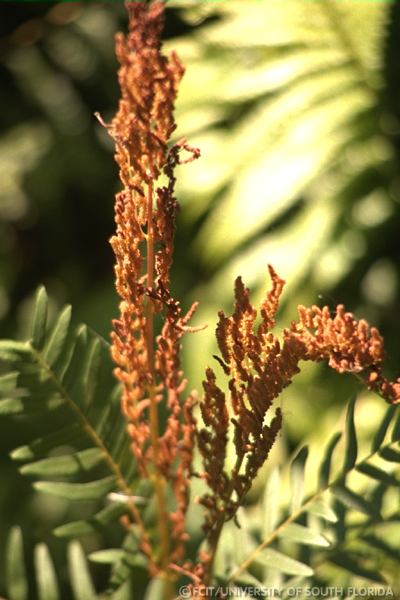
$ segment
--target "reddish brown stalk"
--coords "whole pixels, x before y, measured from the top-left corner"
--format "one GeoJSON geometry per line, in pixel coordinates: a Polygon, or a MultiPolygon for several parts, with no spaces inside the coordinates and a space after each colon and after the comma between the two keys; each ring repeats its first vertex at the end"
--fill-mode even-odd
{"type": "MultiPolygon", "coordinates": [[[[154,312],[152,299],[148,297],[146,308],[146,346],[148,362],[148,370],[151,381],[148,387],[151,444],[155,469],[152,478],[157,499],[158,518],[160,538],[161,554],[160,563],[163,571],[167,572],[170,559],[170,551],[168,521],[168,514],[166,506],[165,491],[165,483],[162,475],[158,467],[159,461],[159,424],[157,398],[154,382],[154,312]]],[[[153,183],[151,180],[148,185],[147,196],[147,233],[146,237],[147,259],[147,287],[150,293],[153,291],[154,279],[154,240],[153,217],[153,183]]]]}
{"type": "MultiPolygon", "coordinates": [[[[147,286],[149,291],[153,291],[154,279],[154,242],[153,219],[153,184],[151,180],[148,185],[147,210],[148,214],[147,221],[147,233],[146,237],[147,255],[147,286]]],[[[150,298],[147,303],[147,346],[148,364],[149,372],[154,375],[154,338],[153,315],[153,304],[150,298]]]]}
{"type": "Polygon", "coordinates": [[[116,144],[116,159],[119,165],[123,190],[117,195],[115,208],[116,232],[111,241],[116,257],[116,287],[121,300],[119,318],[115,320],[112,336],[112,355],[117,367],[114,372],[122,384],[122,410],[127,420],[132,450],[142,477],[152,480],[157,503],[159,540],[142,540],[142,549],[148,557],[152,573],[158,573],[168,580],[171,576],[170,563],[183,558],[186,536],[184,522],[189,499],[188,487],[194,439],[194,421],[191,413],[192,401],[190,396],[182,401],[181,397],[185,383],[180,367],[179,353],[182,335],[189,329],[187,323],[195,307],[182,317],[179,304],[170,294],[169,273],[172,260],[175,219],[178,207],[174,194],[174,169],[180,162],[180,152],[186,149],[190,161],[200,153],[189,147],[183,139],[171,147],[167,144],[175,128],[173,113],[174,103],[183,68],[175,54],[168,58],[162,54],[160,39],[163,24],[164,2],[133,2],[127,4],[129,15],[129,35],[116,37],[116,52],[120,63],[119,80],[122,96],[117,113],[108,129],[116,144]],[[159,422],[158,405],[164,399],[171,413],[165,426],[159,422]],[[162,313],[164,321],[161,332],[155,340],[153,315],[162,313]],[[175,511],[167,512],[167,497],[172,496],[175,502],[175,511]],[[159,183],[162,174],[167,184],[159,183]]]}

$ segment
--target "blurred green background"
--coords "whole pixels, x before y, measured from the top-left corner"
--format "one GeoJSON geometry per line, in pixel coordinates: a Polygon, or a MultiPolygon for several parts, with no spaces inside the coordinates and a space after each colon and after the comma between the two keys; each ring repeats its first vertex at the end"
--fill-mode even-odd
{"type": "MultiPolygon", "coordinates": [[[[177,50],[187,69],[177,104],[177,138],[184,136],[203,153],[200,160],[179,168],[177,193],[181,206],[176,240],[173,291],[186,308],[196,299],[202,302],[195,323],[208,323],[208,329],[187,339],[183,357],[190,387],[200,388],[203,371],[215,349],[213,331],[218,309],[231,310],[233,280],[240,273],[258,300],[268,284],[266,264],[270,262],[287,281],[281,312],[282,327],[295,317],[297,304],[344,304],[382,329],[388,350],[388,375],[398,374],[400,322],[399,282],[400,232],[400,5],[391,2],[354,0],[245,0],[201,1],[176,0],[168,3],[164,47],[177,50]]],[[[0,318],[2,337],[20,336],[24,332],[33,292],[39,283],[45,283],[55,307],[72,302],[76,322],[84,321],[107,338],[117,306],[113,285],[113,256],[107,240],[113,232],[113,197],[119,186],[112,142],[92,114],[98,110],[107,122],[115,112],[119,96],[113,47],[114,32],[126,29],[126,14],[122,2],[5,3],[0,4],[0,122],[0,318]]],[[[22,525],[29,545],[43,538],[56,554],[64,551],[49,534],[66,509],[64,504],[34,493],[7,458],[8,451],[31,437],[23,421],[0,423],[2,483],[0,490],[0,535],[3,540],[11,524],[22,525]]],[[[285,442],[290,450],[307,434],[322,440],[351,394],[360,390],[352,379],[331,374],[326,367],[307,366],[282,400],[285,417],[285,442]]],[[[366,429],[383,403],[365,394],[366,429]]]]}

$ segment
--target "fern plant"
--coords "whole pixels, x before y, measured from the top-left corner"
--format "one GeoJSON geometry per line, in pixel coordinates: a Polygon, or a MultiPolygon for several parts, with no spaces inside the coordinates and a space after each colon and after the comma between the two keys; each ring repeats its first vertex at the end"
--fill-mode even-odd
{"type": "MultiPolygon", "coordinates": [[[[42,416],[44,434],[11,452],[23,475],[33,478],[35,490],[81,504],[82,517],[56,527],[55,536],[71,538],[67,548],[70,596],[78,600],[106,597],[171,600],[177,596],[199,598],[214,592],[221,598],[237,586],[255,591],[275,586],[283,597],[291,597],[296,585],[307,598],[309,585],[327,586],[332,579],[329,568],[344,569],[343,583],[349,589],[367,580],[381,585],[380,590],[393,595],[391,568],[380,569],[375,563],[382,551],[393,560],[393,573],[398,559],[396,548],[379,533],[379,526],[398,520],[398,507],[393,507],[398,478],[400,423],[395,407],[400,401],[400,379],[392,381],[383,374],[384,346],[379,330],[356,318],[340,304],[333,313],[327,308],[298,306],[298,319],[285,328],[280,339],[273,331],[284,282],[270,265],[271,285],[258,310],[251,303],[250,292],[240,277],[236,278],[232,316],[220,311],[216,332],[219,354],[215,357],[219,370],[207,367],[200,401],[194,393],[186,394],[180,356],[182,338],[203,328],[189,325],[196,303],[183,315],[179,302],[172,296],[170,281],[177,202],[174,193],[176,167],[199,157],[199,151],[184,140],[169,144],[175,128],[173,109],[183,67],[176,55],[164,56],[161,45],[164,3],[128,3],[129,33],[116,39],[121,97],[118,112],[110,124],[97,117],[114,140],[123,190],[117,194],[115,206],[116,232],[111,241],[116,260],[116,290],[120,297],[119,316],[114,320],[111,345],[85,326],[70,326],[71,308],[65,308],[48,328],[47,292],[41,287],[37,292],[28,341],[1,340],[0,357],[8,371],[0,377],[0,415],[27,419],[42,416]],[[340,434],[334,434],[323,457],[315,490],[304,495],[309,450],[301,448],[289,465],[290,492],[288,500],[280,493],[280,472],[270,474],[261,509],[244,509],[248,494],[265,463],[282,426],[282,411],[275,401],[300,370],[301,361],[324,362],[339,374],[350,373],[391,404],[378,427],[371,449],[360,459],[353,399],[347,408],[342,465],[332,469],[340,434]],[[88,554],[91,562],[111,565],[103,592],[95,589],[79,539],[109,528],[119,529],[120,547],[102,548],[88,554]],[[203,508],[201,535],[194,547],[189,547],[188,514],[195,502],[203,508]],[[200,479],[201,494],[193,500],[190,491],[200,479]],[[228,459],[233,448],[234,464],[228,459]],[[354,512],[363,516],[353,521],[354,512]]],[[[47,545],[39,543],[34,552],[35,591],[29,589],[24,564],[21,529],[14,528],[9,535],[6,588],[10,600],[59,598],[62,593],[47,545]]]]}
{"type": "MultiPolygon", "coordinates": [[[[46,330],[47,310],[47,296],[44,288],[40,288],[37,294],[34,317],[32,324],[32,339],[25,343],[1,341],[1,358],[7,361],[13,370],[2,377],[2,393],[7,396],[2,401],[2,415],[45,413],[55,426],[48,435],[32,441],[32,445],[16,448],[11,455],[14,460],[26,462],[20,471],[27,476],[44,477],[42,481],[35,483],[36,489],[75,501],[97,500],[113,490],[121,490],[129,496],[131,491],[127,482],[132,476],[133,463],[128,458],[124,426],[121,422],[118,392],[113,378],[108,344],[85,326],[70,328],[71,307],[65,307],[50,330],[46,330]],[[66,454],[57,453],[57,449],[68,447],[70,451],[66,454]],[[61,480],[69,476],[75,483],[67,483],[61,480]],[[58,455],[47,458],[52,453],[58,455]],[[52,477],[59,481],[51,482],[52,477]]],[[[121,506],[114,507],[96,516],[93,521],[108,519],[114,512],[114,518],[121,514],[121,506]]],[[[90,531],[90,524],[83,524],[83,532],[90,531]]],[[[69,534],[66,527],[62,535],[69,534]]]]}

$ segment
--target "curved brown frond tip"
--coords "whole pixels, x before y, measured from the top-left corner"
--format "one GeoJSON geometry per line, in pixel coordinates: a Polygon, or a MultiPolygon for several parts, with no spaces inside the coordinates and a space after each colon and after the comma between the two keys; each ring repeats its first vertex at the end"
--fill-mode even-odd
{"type": "Polygon", "coordinates": [[[343,305],[338,305],[332,317],[328,306],[321,308],[314,306],[308,308],[298,306],[299,318],[299,323],[293,322],[288,330],[284,331],[284,338],[290,343],[300,343],[302,347],[303,359],[315,361],[326,360],[331,368],[340,373],[353,373],[363,380],[369,389],[376,391],[389,403],[396,404],[400,402],[400,377],[393,383],[382,375],[383,360],[385,356],[383,339],[376,327],[370,327],[365,319],[356,320],[351,312],[346,312],[343,305]]]}
{"type": "Polygon", "coordinates": [[[279,340],[272,332],[284,283],[273,268],[268,266],[272,285],[260,307],[261,321],[257,324],[257,309],[251,304],[249,289],[245,287],[240,277],[235,281],[235,303],[232,317],[220,312],[216,335],[221,357],[215,357],[228,377],[229,397],[218,387],[213,369],[207,368],[201,410],[205,427],[196,434],[205,467],[204,478],[212,492],[199,500],[207,509],[205,529],[211,540],[221,519],[227,520],[234,516],[258,471],[268,456],[282,423],[280,408],[275,408],[271,419],[266,419],[275,400],[298,372],[300,360],[326,361],[331,368],[341,373],[353,373],[362,378],[368,387],[378,392],[390,403],[400,403],[400,380],[389,382],[381,373],[384,355],[383,340],[376,328],[370,327],[365,320],[357,320],[340,304],[332,317],[329,307],[298,307],[299,319],[283,331],[283,341],[279,340]],[[229,473],[225,463],[229,433],[228,409],[232,415],[231,421],[234,426],[233,438],[238,462],[229,473]]]}

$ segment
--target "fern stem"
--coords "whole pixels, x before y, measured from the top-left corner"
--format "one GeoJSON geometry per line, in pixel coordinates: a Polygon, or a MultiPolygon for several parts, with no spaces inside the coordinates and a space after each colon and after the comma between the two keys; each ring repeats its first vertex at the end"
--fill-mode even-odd
{"type": "MultiPolygon", "coordinates": [[[[158,409],[154,382],[155,378],[154,351],[154,313],[152,299],[149,297],[147,302],[146,311],[146,340],[148,369],[151,382],[149,389],[149,396],[150,402],[149,407],[150,429],[154,470],[152,478],[155,490],[157,503],[161,553],[160,561],[162,569],[166,576],[165,593],[165,599],[171,598],[171,594],[168,590],[168,571],[170,547],[169,546],[168,513],[166,509],[165,498],[165,481],[158,467],[159,457],[159,426],[158,409]]],[[[154,287],[154,238],[153,215],[153,185],[151,180],[147,192],[147,234],[146,238],[147,252],[147,286],[150,291],[154,287]]]]}

